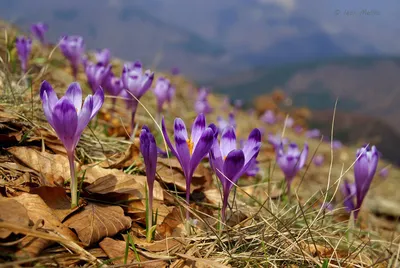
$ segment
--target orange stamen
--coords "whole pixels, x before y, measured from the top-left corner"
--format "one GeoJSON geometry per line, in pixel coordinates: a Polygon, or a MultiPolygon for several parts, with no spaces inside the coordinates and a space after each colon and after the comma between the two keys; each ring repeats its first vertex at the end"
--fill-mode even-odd
{"type": "Polygon", "coordinates": [[[191,155],[192,155],[194,144],[189,138],[186,142],[187,142],[190,154],[191,155]]]}

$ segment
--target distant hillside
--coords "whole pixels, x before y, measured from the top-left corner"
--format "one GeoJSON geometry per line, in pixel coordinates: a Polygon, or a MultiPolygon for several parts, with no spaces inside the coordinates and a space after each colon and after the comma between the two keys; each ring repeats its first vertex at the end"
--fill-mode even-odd
{"type": "Polygon", "coordinates": [[[293,100],[295,106],[306,106],[313,110],[332,110],[335,100],[339,98],[338,111],[356,112],[362,115],[372,116],[384,121],[393,127],[400,131],[400,84],[400,57],[346,57],[344,58],[287,65],[275,68],[266,68],[222,78],[212,83],[214,90],[249,102],[259,95],[270,92],[276,87],[282,87],[293,100]]]}
{"type": "MultiPolygon", "coordinates": [[[[370,143],[376,145],[378,149],[382,154],[382,157],[396,164],[400,164],[400,154],[398,148],[400,148],[400,133],[391,126],[382,120],[368,116],[355,113],[337,112],[335,116],[334,134],[334,138],[340,140],[346,144],[357,144],[361,145],[366,143],[370,143]]],[[[327,137],[330,137],[333,112],[330,110],[314,112],[310,123],[310,127],[320,129],[323,134],[327,137]]]]}

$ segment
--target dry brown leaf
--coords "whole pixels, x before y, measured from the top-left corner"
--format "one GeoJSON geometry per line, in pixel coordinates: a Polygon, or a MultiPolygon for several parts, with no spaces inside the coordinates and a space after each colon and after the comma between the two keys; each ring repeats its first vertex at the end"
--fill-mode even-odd
{"type": "Polygon", "coordinates": [[[135,237],[134,241],[137,246],[138,247],[146,250],[150,252],[166,252],[175,251],[177,247],[179,247],[184,244],[183,243],[180,238],[174,238],[172,237],[161,240],[155,241],[150,243],[146,241],[146,239],[139,238],[135,237]]]}
{"type": "MultiPolygon", "coordinates": [[[[29,225],[29,217],[27,211],[24,206],[15,200],[7,198],[0,198],[0,221],[6,221],[24,227],[28,227],[29,225]]],[[[3,239],[8,237],[12,232],[9,230],[2,228],[0,228],[0,238],[3,239]]]]}
{"type": "MultiPolygon", "coordinates": [[[[157,168],[157,173],[163,182],[170,184],[175,184],[180,191],[186,191],[186,180],[183,174],[182,168],[180,166],[179,162],[175,159],[161,159],[157,159],[159,164],[157,168]]],[[[203,188],[207,188],[210,184],[211,174],[201,165],[199,165],[194,174],[191,183],[191,190],[190,188],[191,193],[196,190],[202,189],[203,188]]]]}
{"type": "MultiPolygon", "coordinates": [[[[28,215],[30,219],[33,223],[37,223],[39,221],[44,221],[43,229],[50,230],[63,236],[67,239],[76,240],[76,237],[74,233],[59,221],[59,219],[55,216],[53,212],[40,197],[39,195],[25,193],[17,197],[12,198],[17,201],[25,207],[27,211],[28,215]]],[[[21,256],[27,253],[31,256],[35,256],[39,254],[43,249],[55,242],[43,239],[36,239],[29,237],[22,242],[23,248],[19,253],[21,256]]]]}
{"type": "Polygon", "coordinates": [[[122,168],[126,168],[132,165],[133,164],[137,164],[141,163],[140,158],[139,159],[140,152],[139,147],[140,143],[138,138],[135,138],[134,142],[132,143],[126,151],[115,156],[107,161],[102,162],[101,166],[103,167],[120,169],[122,168]]]}
{"type": "MultiPolygon", "coordinates": [[[[84,189],[92,193],[103,194],[115,193],[126,194],[133,196],[137,199],[145,199],[145,185],[148,179],[144,176],[127,174],[120,170],[116,169],[107,169],[97,166],[86,167],[85,182],[92,183],[84,189]]],[[[159,183],[155,180],[153,192],[155,200],[163,200],[163,191],[159,183]]]]}
{"type": "MultiPolygon", "coordinates": [[[[110,239],[112,238],[106,238],[99,243],[100,246],[108,256],[111,260],[112,258],[114,264],[124,264],[124,258],[126,243],[125,241],[110,239]]],[[[148,261],[150,260],[139,253],[138,255],[141,263],[142,261],[141,267],[149,267],[147,268],[155,267],[159,268],[166,267],[166,262],[162,260],[148,261]]],[[[128,252],[127,264],[136,263],[137,261],[135,254],[131,249],[128,252]]],[[[138,267],[138,264],[134,265],[138,267]]]]}
{"type": "Polygon", "coordinates": [[[65,189],[61,187],[57,187],[41,186],[43,187],[31,188],[30,193],[39,195],[47,205],[50,209],[51,208],[55,216],[62,222],[63,222],[66,217],[75,211],[80,208],[78,207],[73,208],[75,209],[71,209],[71,202],[66,193],[65,189]]]}
{"type": "Polygon", "coordinates": [[[73,215],[68,219],[66,220],[65,225],[75,230],[80,240],[86,245],[90,245],[98,241],[104,237],[113,236],[122,230],[128,229],[131,225],[131,220],[129,217],[125,216],[122,208],[118,206],[109,206],[91,203],[89,203],[83,210],[73,215]]]}
{"type": "Polygon", "coordinates": [[[182,224],[182,215],[180,210],[176,207],[174,207],[170,213],[166,216],[162,224],[158,225],[156,230],[161,236],[166,237],[171,237],[173,233],[175,228],[182,224]]]}
{"type": "Polygon", "coordinates": [[[182,258],[183,258],[196,263],[192,263],[189,267],[206,268],[228,268],[232,266],[227,266],[215,261],[208,259],[204,259],[198,258],[184,254],[177,253],[178,256],[182,258]]]}
{"type": "MultiPolygon", "coordinates": [[[[34,149],[27,147],[14,147],[7,149],[10,153],[25,165],[40,173],[44,176],[45,180],[45,185],[57,185],[62,184],[64,180],[68,180],[70,177],[70,172],[68,159],[64,156],[51,154],[46,152],[40,152],[34,149]]],[[[78,165],[76,164],[78,169],[78,165]]]]}

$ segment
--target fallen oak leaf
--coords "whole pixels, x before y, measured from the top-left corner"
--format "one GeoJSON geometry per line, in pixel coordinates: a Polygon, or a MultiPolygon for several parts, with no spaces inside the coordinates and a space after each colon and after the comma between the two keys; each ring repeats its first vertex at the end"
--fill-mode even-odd
{"type": "Polygon", "coordinates": [[[118,206],[111,206],[89,203],[83,210],[73,215],[65,221],[65,225],[75,230],[80,240],[87,246],[97,242],[103,238],[103,237],[112,236],[123,230],[128,229],[131,225],[131,220],[129,217],[125,216],[122,208],[118,206]]]}
{"type": "Polygon", "coordinates": [[[79,209],[79,206],[75,207],[76,208],[71,209],[71,202],[66,193],[65,189],[61,187],[40,186],[42,187],[32,188],[30,191],[30,193],[39,195],[47,205],[50,209],[51,208],[55,216],[62,222],[67,217],[75,211],[79,209]]]}
{"type": "MultiPolygon", "coordinates": [[[[28,227],[30,220],[27,211],[24,206],[15,200],[7,198],[0,198],[0,221],[7,221],[7,222],[19,225],[19,226],[28,227]]],[[[8,237],[8,236],[13,232],[9,230],[4,228],[0,228],[0,239],[3,239],[8,237]]]]}
{"type": "Polygon", "coordinates": [[[139,147],[140,143],[138,138],[135,138],[135,139],[125,152],[119,154],[113,157],[115,159],[110,159],[110,158],[106,161],[105,161],[100,164],[102,167],[109,168],[115,168],[117,169],[126,168],[132,165],[133,164],[140,164],[141,162],[139,157],[140,153],[139,147]]]}
{"type": "MultiPolygon", "coordinates": [[[[113,259],[113,264],[124,264],[124,258],[126,246],[126,242],[121,240],[115,240],[111,238],[106,237],[106,238],[102,240],[99,244],[100,246],[110,259],[113,259]]],[[[140,261],[139,263],[135,254],[129,248],[127,259],[127,264],[134,265],[140,267],[155,267],[159,268],[162,267],[166,267],[166,262],[162,260],[150,260],[142,255],[143,254],[138,253],[138,257],[140,261]]]]}
{"type": "MultiPolygon", "coordinates": [[[[73,232],[60,222],[60,220],[55,216],[53,212],[40,197],[40,196],[33,194],[24,193],[19,196],[12,198],[21,204],[26,208],[28,215],[31,221],[35,223],[39,221],[43,221],[44,223],[42,228],[49,230],[53,230],[67,239],[74,241],[77,238],[73,232]]],[[[43,239],[36,239],[31,237],[27,237],[22,243],[23,250],[20,250],[16,255],[22,255],[26,252],[31,256],[36,256],[45,248],[55,242],[43,239]]]]}
{"type": "MultiPolygon", "coordinates": [[[[70,178],[70,171],[68,159],[64,156],[51,154],[46,152],[40,152],[34,149],[27,147],[12,147],[8,149],[11,154],[25,165],[30,168],[40,173],[44,176],[45,180],[44,185],[56,185],[70,178]]],[[[78,170],[80,166],[76,164],[78,170]]]]}
{"type": "MultiPolygon", "coordinates": [[[[179,163],[176,159],[165,159],[159,158],[158,161],[159,164],[157,168],[157,173],[162,181],[168,184],[174,184],[178,189],[182,191],[186,191],[186,180],[183,174],[183,171],[179,163]]],[[[207,188],[210,184],[211,174],[201,165],[199,165],[192,177],[191,185],[190,190],[191,193],[196,190],[207,188]]]]}
{"type": "MultiPolygon", "coordinates": [[[[85,182],[90,183],[90,185],[84,188],[91,193],[102,194],[116,193],[123,194],[128,194],[135,197],[136,199],[145,200],[145,186],[147,182],[147,178],[145,176],[137,175],[133,175],[127,174],[120,170],[116,169],[106,169],[96,165],[97,166],[82,167],[82,170],[85,170],[85,182]]],[[[162,189],[159,183],[155,180],[153,192],[154,199],[159,200],[163,200],[164,198],[162,189]]]]}

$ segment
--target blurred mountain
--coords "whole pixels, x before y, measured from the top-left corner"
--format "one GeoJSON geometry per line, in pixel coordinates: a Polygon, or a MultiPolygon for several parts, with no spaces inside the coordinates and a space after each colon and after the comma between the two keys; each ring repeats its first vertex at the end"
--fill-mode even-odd
{"type": "Polygon", "coordinates": [[[30,24],[39,21],[44,21],[50,24],[49,38],[55,43],[62,34],[78,34],[84,36],[89,49],[109,47],[115,56],[128,60],[141,59],[146,65],[160,69],[168,69],[173,66],[179,67],[185,75],[198,81],[209,81],[219,77],[240,72],[252,71],[255,66],[276,66],[286,63],[351,56],[368,55],[392,55],[400,52],[398,31],[396,24],[400,2],[390,0],[380,3],[370,0],[355,0],[350,3],[342,0],[317,2],[312,0],[297,1],[291,0],[224,0],[214,1],[156,0],[136,1],[122,0],[86,1],[72,0],[65,2],[46,0],[15,0],[11,1],[0,1],[0,17],[12,22],[27,30],[30,24]],[[360,13],[356,16],[337,15],[336,10],[344,11],[355,9],[360,13]],[[359,11],[367,8],[378,11],[373,15],[363,15],[359,11]]]}
{"type": "Polygon", "coordinates": [[[380,119],[400,131],[400,109],[398,105],[400,101],[400,57],[345,57],[343,58],[308,62],[304,63],[288,64],[280,67],[258,68],[251,71],[221,78],[212,83],[215,89],[221,93],[228,94],[234,98],[242,99],[249,102],[258,95],[270,92],[277,87],[281,87],[292,99],[295,106],[306,106],[313,110],[320,110],[333,109],[336,99],[338,99],[338,111],[355,112],[380,119]]]}

